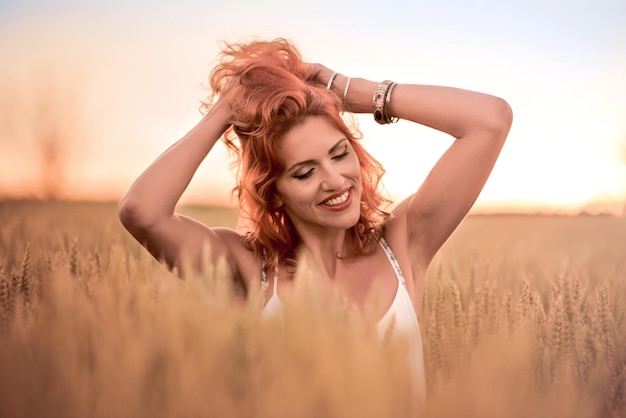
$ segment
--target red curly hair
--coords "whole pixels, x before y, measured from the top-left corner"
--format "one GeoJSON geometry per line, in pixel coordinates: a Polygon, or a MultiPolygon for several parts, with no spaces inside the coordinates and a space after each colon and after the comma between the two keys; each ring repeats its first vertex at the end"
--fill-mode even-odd
{"type": "Polygon", "coordinates": [[[290,129],[310,116],[324,116],[340,130],[350,142],[359,160],[362,176],[361,214],[357,224],[349,229],[355,248],[353,256],[371,253],[376,248],[372,245],[381,237],[383,222],[389,214],[380,208],[389,201],[379,191],[380,181],[385,171],[381,164],[368,153],[359,142],[361,134],[353,120],[349,122],[342,117],[341,98],[331,91],[313,74],[309,74],[299,52],[291,42],[282,38],[271,41],[257,41],[249,43],[226,43],[222,49],[220,62],[212,71],[210,77],[211,94],[207,102],[203,102],[201,110],[207,112],[218,97],[228,89],[232,114],[231,124],[223,138],[228,147],[236,153],[237,183],[233,192],[238,197],[241,214],[250,221],[251,229],[244,237],[244,242],[257,254],[265,253],[267,258],[266,268],[271,271],[281,259],[294,264],[300,238],[293,224],[283,209],[275,206],[276,181],[286,168],[279,157],[279,145],[282,138],[290,129]]]}

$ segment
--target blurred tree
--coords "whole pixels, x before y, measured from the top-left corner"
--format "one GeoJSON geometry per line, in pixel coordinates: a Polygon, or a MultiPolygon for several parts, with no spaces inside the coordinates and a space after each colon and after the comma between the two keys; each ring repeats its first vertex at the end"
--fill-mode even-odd
{"type": "Polygon", "coordinates": [[[29,170],[36,170],[37,184],[28,185],[29,192],[25,190],[25,195],[48,200],[56,200],[65,196],[67,182],[66,173],[67,165],[76,153],[77,148],[81,148],[82,115],[79,99],[83,93],[80,80],[67,74],[62,77],[52,69],[44,66],[38,68],[35,76],[5,77],[0,88],[3,97],[0,106],[0,132],[3,141],[10,141],[9,147],[26,161],[29,170]]]}

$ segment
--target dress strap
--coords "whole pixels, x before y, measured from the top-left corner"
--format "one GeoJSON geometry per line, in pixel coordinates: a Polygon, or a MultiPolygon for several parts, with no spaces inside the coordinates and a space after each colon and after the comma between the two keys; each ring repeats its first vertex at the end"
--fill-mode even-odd
{"type": "Polygon", "coordinates": [[[261,276],[261,287],[264,293],[267,288],[267,275],[265,269],[266,271],[267,259],[267,252],[265,248],[263,248],[262,255],[263,255],[262,259],[261,276]]]}
{"type": "Polygon", "coordinates": [[[277,291],[278,273],[278,265],[276,265],[274,269],[274,275],[273,280],[274,278],[273,290],[273,294],[276,295],[277,295],[277,291]]]}
{"type": "MultiPolygon", "coordinates": [[[[267,252],[264,247],[263,252],[261,275],[261,287],[264,294],[268,287],[268,280],[266,271],[267,261],[267,252]]],[[[278,269],[278,265],[276,265],[274,269],[274,275],[273,294],[277,294],[278,269]]]]}
{"type": "Polygon", "coordinates": [[[390,262],[395,271],[397,278],[401,284],[406,287],[406,283],[400,267],[398,262],[393,253],[390,247],[383,237],[381,236],[379,240],[380,245],[390,262]]]}

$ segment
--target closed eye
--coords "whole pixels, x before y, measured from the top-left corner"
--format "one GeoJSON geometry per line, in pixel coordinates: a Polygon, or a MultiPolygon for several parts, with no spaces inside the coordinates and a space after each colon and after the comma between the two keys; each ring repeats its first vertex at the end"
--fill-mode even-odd
{"type": "Polygon", "coordinates": [[[344,152],[336,156],[332,157],[333,160],[341,160],[346,157],[349,153],[348,151],[344,151],[344,152]]]}
{"type": "Polygon", "coordinates": [[[310,177],[312,174],[314,170],[313,167],[306,172],[302,174],[294,175],[292,175],[292,177],[299,180],[303,180],[310,177]]]}
{"type": "Polygon", "coordinates": [[[345,158],[349,153],[347,145],[346,145],[342,153],[337,155],[331,158],[334,160],[341,160],[345,158]]]}

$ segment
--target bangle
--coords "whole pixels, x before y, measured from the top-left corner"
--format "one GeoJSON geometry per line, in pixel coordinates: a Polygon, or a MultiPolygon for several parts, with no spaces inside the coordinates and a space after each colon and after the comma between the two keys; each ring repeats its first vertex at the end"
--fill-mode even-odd
{"type": "Polygon", "coordinates": [[[385,80],[378,85],[374,93],[373,100],[373,115],[376,122],[380,124],[396,123],[399,118],[390,117],[389,115],[390,95],[391,91],[396,84],[390,80],[385,80]]]}
{"type": "Polygon", "coordinates": [[[392,91],[397,84],[397,83],[393,82],[388,88],[388,89],[385,96],[385,101],[383,109],[384,109],[384,114],[386,118],[387,123],[395,123],[400,119],[397,117],[391,116],[390,111],[390,107],[391,97],[392,91]]]}
{"type": "Polygon", "coordinates": [[[346,100],[349,88],[350,87],[351,77],[348,77],[347,80],[343,95],[342,104],[342,108],[346,109],[345,108],[346,100]]]}
{"type": "Polygon", "coordinates": [[[338,74],[337,72],[333,72],[333,73],[330,78],[327,85],[327,90],[331,90],[332,85],[334,81],[338,74]]]}

